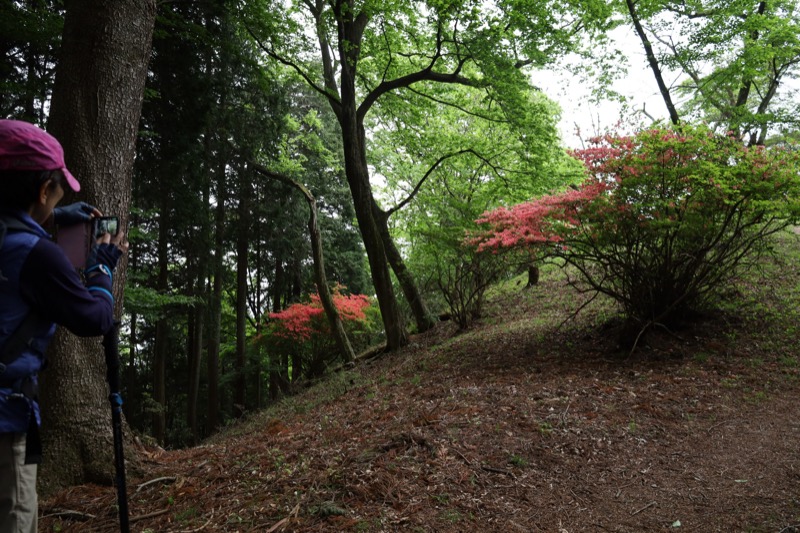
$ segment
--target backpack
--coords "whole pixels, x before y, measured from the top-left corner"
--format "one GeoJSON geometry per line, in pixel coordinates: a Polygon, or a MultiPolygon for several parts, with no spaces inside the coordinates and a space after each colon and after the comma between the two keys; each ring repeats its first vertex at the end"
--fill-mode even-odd
{"type": "MultiPolygon", "coordinates": [[[[3,346],[0,355],[0,378],[4,372],[6,367],[13,362],[20,356],[39,330],[42,322],[37,313],[31,310],[14,332],[7,340],[3,346]]],[[[34,230],[16,218],[0,216],[0,250],[2,248],[5,238],[9,230],[32,233],[36,233],[34,230]]]]}

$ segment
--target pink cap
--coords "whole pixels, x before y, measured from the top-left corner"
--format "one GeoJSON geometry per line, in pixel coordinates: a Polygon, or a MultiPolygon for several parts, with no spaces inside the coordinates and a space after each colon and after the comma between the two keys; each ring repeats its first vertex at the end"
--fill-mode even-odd
{"type": "Polygon", "coordinates": [[[77,193],[80,189],[80,184],[67,169],[65,165],[63,149],[59,142],[50,134],[34,125],[23,121],[2,119],[0,123],[0,170],[60,170],[64,175],[71,189],[77,193]]]}

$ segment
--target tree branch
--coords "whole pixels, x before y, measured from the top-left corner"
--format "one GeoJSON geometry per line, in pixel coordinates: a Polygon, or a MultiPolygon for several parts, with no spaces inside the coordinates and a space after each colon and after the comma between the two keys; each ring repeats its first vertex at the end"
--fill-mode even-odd
{"type": "Polygon", "coordinates": [[[640,39],[645,50],[648,62],[653,72],[660,91],[670,116],[671,122],[676,125],[680,122],[678,114],[672,101],[671,95],[668,88],[664,82],[660,67],[656,58],[649,40],[643,28],[635,8],[635,4],[633,0],[626,0],[626,4],[636,31],[640,39]]]}
{"type": "Polygon", "coordinates": [[[277,53],[269,46],[263,43],[251,28],[247,27],[247,31],[255,41],[259,48],[263,51],[270,57],[282,64],[289,67],[299,74],[310,87],[327,98],[331,104],[334,111],[337,115],[340,113],[341,105],[339,98],[338,93],[332,94],[324,88],[319,86],[301,67],[294,62],[285,58],[281,55],[277,53]]]}
{"type": "Polygon", "coordinates": [[[447,154],[442,156],[430,167],[419,181],[412,191],[406,198],[394,207],[385,212],[388,217],[408,204],[417,194],[426,180],[438,167],[441,163],[450,158],[467,153],[476,153],[471,149],[460,150],[460,151],[447,154]]]}
{"type": "Polygon", "coordinates": [[[306,186],[287,176],[273,171],[251,161],[252,167],[259,173],[265,176],[289,185],[299,190],[305,197],[308,203],[310,212],[308,226],[312,246],[315,274],[315,280],[320,300],[330,324],[335,341],[346,362],[352,362],[355,358],[355,354],[345,331],[339,314],[329,290],[326,279],[323,256],[321,237],[317,217],[316,200],[306,186]]]}
{"type": "Polygon", "coordinates": [[[379,97],[386,93],[402,88],[406,88],[416,83],[424,81],[432,81],[442,83],[459,84],[469,86],[478,86],[478,83],[471,79],[461,75],[460,72],[469,58],[461,58],[458,63],[457,67],[450,73],[441,73],[432,71],[435,64],[441,56],[437,53],[431,62],[425,69],[391,80],[382,82],[366,96],[358,108],[357,113],[359,120],[362,120],[366,114],[379,97]]]}

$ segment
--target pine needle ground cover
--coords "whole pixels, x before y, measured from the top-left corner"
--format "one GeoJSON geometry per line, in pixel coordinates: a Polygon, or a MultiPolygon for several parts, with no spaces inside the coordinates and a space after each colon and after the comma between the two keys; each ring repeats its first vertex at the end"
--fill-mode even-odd
{"type": "MultiPolygon", "coordinates": [[[[793,531],[800,527],[800,342],[800,242],[796,233],[780,234],[780,258],[762,263],[761,270],[738,279],[733,301],[679,331],[655,331],[632,353],[619,350],[612,332],[616,312],[611,302],[596,300],[570,319],[583,296],[575,293],[558,269],[544,269],[540,284],[525,290],[523,281],[511,280],[494,292],[484,318],[464,333],[444,322],[400,352],[363,362],[262,413],[255,414],[200,447],[174,451],[142,447],[128,477],[133,531],[453,532],[568,531],[793,531]]],[[[111,486],[76,486],[41,502],[41,531],[117,531],[116,496],[111,486]]]]}

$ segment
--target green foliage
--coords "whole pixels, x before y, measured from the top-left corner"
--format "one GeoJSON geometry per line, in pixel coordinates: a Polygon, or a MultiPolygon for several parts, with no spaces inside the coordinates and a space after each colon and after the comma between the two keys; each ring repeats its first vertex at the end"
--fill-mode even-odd
{"type": "Polygon", "coordinates": [[[177,309],[191,307],[202,303],[201,298],[177,294],[164,294],[155,289],[131,284],[127,286],[125,292],[125,299],[126,308],[129,313],[135,313],[142,316],[148,320],[157,320],[165,317],[172,313],[177,309]]]}
{"type": "Polygon", "coordinates": [[[21,2],[8,0],[0,3],[0,74],[0,117],[20,119],[44,125],[46,121],[54,79],[54,67],[58,53],[63,25],[63,2],[56,0],[44,0],[37,2],[21,2]]]}
{"type": "Polygon", "coordinates": [[[682,83],[675,89],[673,99],[683,101],[682,114],[685,120],[706,120],[721,131],[732,130],[752,144],[767,142],[767,134],[786,133],[797,129],[797,117],[800,110],[796,86],[785,82],[797,76],[800,57],[800,13],[796,0],[780,0],[765,2],[754,0],[695,0],[678,4],[665,0],[641,0],[634,3],[636,11],[649,31],[656,59],[663,70],[682,74],[682,83]]]}
{"type": "Polygon", "coordinates": [[[581,179],[582,167],[560,147],[554,127],[558,110],[554,104],[538,91],[529,88],[524,104],[510,115],[499,105],[484,105],[476,93],[460,86],[443,86],[436,102],[410,92],[387,98],[382,108],[386,120],[374,121],[375,136],[370,154],[377,172],[387,180],[382,194],[393,202],[392,231],[405,250],[410,268],[414,271],[432,311],[438,313],[446,309],[464,326],[479,312],[483,284],[500,274],[503,267],[474,257],[462,244],[463,232],[475,227],[475,219],[484,211],[509,202],[517,202],[581,179]],[[463,106],[474,110],[475,114],[464,113],[463,106]]]}
{"type": "Polygon", "coordinates": [[[476,240],[482,248],[536,248],[540,253],[558,255],[579,271],[580,281],[593,291],[608,295],[620,304],[632,328],[625,332],[636,335],[641,329],[660,324],[672,325],[714,301],[737,273],[771,250],[771,236],[795,222],[800,214],[800,152],[796,150],[748,148],[731,136],[717,136],[704,127],[685,127],[675,130],[654,129],[640,132],[634,137],[608,137],[594,140],[594,145],[575,154],[585,162],[589,176],[580,188],[487,214],[483,219],[493,229],[476,240]]]}

